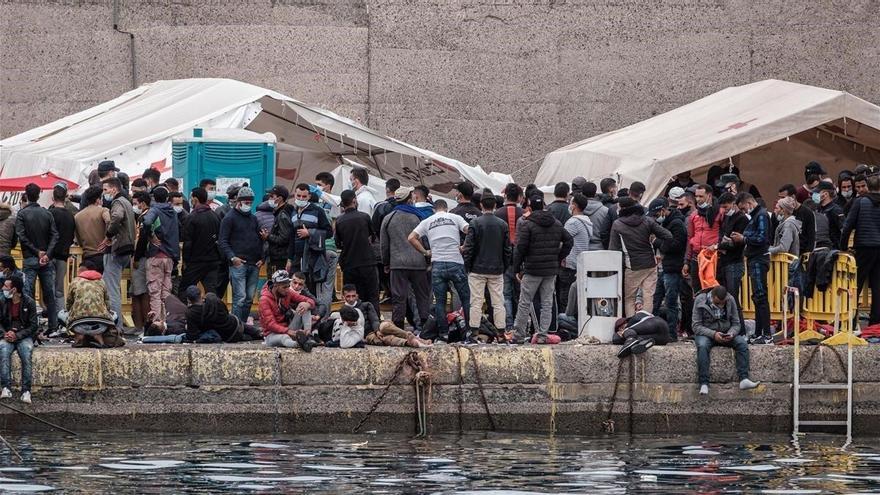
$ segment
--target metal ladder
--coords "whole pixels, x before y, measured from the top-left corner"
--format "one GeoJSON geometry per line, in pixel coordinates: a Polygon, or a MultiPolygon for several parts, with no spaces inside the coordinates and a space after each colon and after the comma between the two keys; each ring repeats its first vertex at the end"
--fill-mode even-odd
{"type": "MultiPolygon", "coordinates": [[[[847,378],[846,383],[836,383],[820,384],[812,383],[800,384],[800,348],[799,341],[800,308],[799,289],[792,287],[786,287],[786,293],[792,295],[796,302],[794,312],[794,321],[795,328],[793,337],[794,343],[793,394],[793,432],[795,436],[800,435],[800,426],[846,426],[846,433],[848,442],[852,435],[852,411],[853,341],[854,337],[850,331],[846,340],[847,350],[847,378]],[[847,394],[846,415],[846,420],[800,420],[800,394],[801,390],[846,390],[847,394]]],[[[838,335],[840,328],[841,298],[843,294],[851,295],[846,289],[840,288],[837,294],[837,306],[835,312],[835,335],[838,335]]],[[[787,337],[787,309],[788,305],[786,300],[783,307],[783,321],[784,337],[787,337]]],[[[850,299],[850,312],[852,308],[852,299],[850,299]]]]}

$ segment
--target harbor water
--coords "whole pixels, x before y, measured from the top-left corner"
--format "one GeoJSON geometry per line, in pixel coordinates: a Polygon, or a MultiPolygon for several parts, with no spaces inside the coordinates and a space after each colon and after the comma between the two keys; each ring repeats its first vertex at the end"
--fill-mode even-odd
{"type": "Polygon", "coordinates": [[[117,493],[424,493],[451,494],[478,493],[508,494],[553,493],[611,494],[622,493],[768,493],[773,494],[880,493],[880,438],[859,438],[846,447],[842,436],[810,434],[796,442],[784,435],[738,434],[688,436],[614,435],[595,437],[478,432],[413,439],[409,436],[368,433],[356,435],[170,435],[135,433],[83,433],[74,437],[51,431],[20,433],[5,431],[4,436],[24,459],[19,461],[6,446],[0,446],[0,492],[117,493]]]}

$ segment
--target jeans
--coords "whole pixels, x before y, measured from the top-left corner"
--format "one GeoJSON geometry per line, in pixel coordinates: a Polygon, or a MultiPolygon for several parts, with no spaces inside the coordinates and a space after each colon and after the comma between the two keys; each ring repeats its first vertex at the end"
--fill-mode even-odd
{"type": "Polygon", "coordinates": [[[869,325],[880,323],[880,248],[873,248],[861,247],[855,249],[855,256],[857,268],[858,294],[861,295],[861,290],[866,280],[872,292],[871,307],[869,317],[869,325]]]}
{"type": "Polygon", "coordinates": [[[187,263],[185,264],[180,284],[180,292],[183,293],[188,287],[201,283],[204,289],[205,293],[216,293],[217,279],[217,266],[216,262],[198,262],[194,263],[187,263]]]}
{"type": "MultiPolygon", "coordinates": [[[[332,303],[335,285],[338,260],[338,252],[328,249],[325,253],[328,267],[326,279],[322,282],[318,283],[316,289],[316,303],[319,307],[330,308],[332,303]]],[[[377,313],[379,313],[378,302],[378,292],[376,288],[375,304],[377,313]]],[[[375,272],[372,272],[374,282],[379,283],[375,276],[375,272]]],[[[363,294],[359,293],[359,296],[365,297],[363,294]]],[[[372,302],[372,300],[364,299],[372,302]]]]}
{"type": "MultiPolygon", "coordinates": [[[[520,290],[520,284],[512,267],[504,271],[504,303],[506,311],[506,319],[504,323],[506,329],[511,329],[515,327],[515,317],[517,312],[520,290]]],[[[496,327],[501,328],[501,322],[495,322],[496,327]]]]}
{"type": "Polygon", "coordinates": [[[743,262],[735,262],[721,267],[721,278],[720,282],[725,286],[729,294],[733,296],[738,306],[741,307],[740,300],[740,292],[742,283],[742,279],[745,269],[743,262]]]}
{"type": "Polygon", "coordinates": [[[710,352],[713,346],[733,347],[735,351],[735,360],[737,373],[740,381],[749,377],[749,352],[748,343],[746,337],[742,335],[737,335],[730,343],[717,343],[712,338],[702,335],[696,335],[694,338],[697,349],[698,371],[698,379],[700,385],[708,385],[710,380],[710,352]]]}
{"type": "Polygon", "coordinates": [[[472,328],[479,327],[481,323],[483,306],[485,299],[486,287],[488,290],[494,314],[494,321],[499,323],[506,321],[506,311],[503,298],[503,274],[489,275],[472,273],[468,275],[468,280],[470,295],[470,310],[469,323],[472,328]]]}
{"type": "Polygon", "coordinates": [[[264,344],[268,347],[277,347],[298,348],[299,346],[297,342],[287,334],[279,334],[274,333],[267,335],[264,339],[264,344]]]}
{"type": "MultiPolygon", "coordinates": [[[[105,283],[110,304],[110,310],[114,312],[118,315],[122,315],[121,304],[121,278],[123,270],[130,265],[131,259],[131,255],[122,255],[106,254],[104,261],[104,271],[102,279],[105,283]]],[[[118,328],[121,328],[123,319],[121,316],[119,319],[118,328]]]]}
{"type": "Polygon", "coordinates": [[[59,307],[64,306],[65,297],[64,292],[65,282],[67,275],[67,260],[57,260],[51,260],[55,268],[55,297],[56,303],[59,307]]]}
{"type": "Polygon", "coordinates": [[[680,287],[684,282],[682,274],[677,271],[672,273],[668,273],[664,272],[661,277],[654,296],[654,314],[657,315],[661,304],[665,299],[666,307],[666,319],[669,329],[670,339],[676,340],[679,321],[679,297],[680,287]]]}
{"type": "Polygon", "coordinates": [[[311,335],[312,331],[312,310],[308,310],[301,314],[295,314],[289,324],[288,327],[289,330],[299,331],[302,330],[307,334],[311,335]]]}
{"type": "Polygon", "coordinates": [[[4,339],[0,341],[0,385],[5,388],[11,388],[11,356],[14,351],[17,351],[21,364],[21,391],[24,392],[30,391],[32,383],[32,357],[33,341],[30,337],[11,343],[4,339]]]}
{"type": "Polygon", "coordinates": [[[171,335],[163,335],[145,336],[141,338],[141,342],[148,344],[170,343],[175,344],[179,344],[183,342],[187,334],[173,334],[171,335]]]}
{"type": "Polygon", "coordinates": [[[576,281],[577,271],[569,268],[560,268],[557,278],[556,285],[556,293],[558,312],[561,313],[566,313],[567,307],[569,292],[572,286],[576,281]]]}
{"type": "Polygon", "coordinates": [[[469,317],[470,305],[470,291],[468,283],[468,277],[463,264],[448,262],[433,262],[432,267],[432,287],[435,300],[434,313],[437,324],[438,333],[442,337],[448,336],[448,328],[446,308],[447,294],[451,285],[457,293],[461,301],[465,320],[469,317]]]}
{"type": "Polygon", "coordinates": [[[58,325],[57,318],[58,309],[56,305],[55,288],[55,265],[50,261],[47,265],[41,266],[37,257],[24,258],[23,267],[23,271],[25,278],[24,293],[30,297],[34,298],[36,279],[40,278],[42,301],[45,306],[48,319],[48,331],[52,332],[56,330],[58,325]]]}
{"type": "Polygon", "coordinates": [[[520,296],[516,316],[514,321],[515,335],[517,339],[526,339],[528,335],[528,324],[533,308],[533,300],[536,293],[540,292],[541,312],[539,326],[535,333],[546,336],[552,323],[553,314],[552,313],[553,297],[556,276],[540,276],[524,274],[520,288],[520,296]]]}
{"type": "Polygon", "coordinates": [[[252,303],[257,287],[259,276],[259,268],[253,265],[242,263],[239,267],[229,266],[229,278],[232,289],[233,304],[232,311],[233,315],[238,317],[240,321],[246,322],[249,315],[252,303]]]}
{"type": "Polygon", "coordinates": [[[770,336],[770,311],[768,295],[768,291],[767,276],[770,264],[769,255],[764,255],[758,257],[747,259],[747,265],[748,273],[752,288],[752,298],[755,308],[755,336],[770,336]]]}

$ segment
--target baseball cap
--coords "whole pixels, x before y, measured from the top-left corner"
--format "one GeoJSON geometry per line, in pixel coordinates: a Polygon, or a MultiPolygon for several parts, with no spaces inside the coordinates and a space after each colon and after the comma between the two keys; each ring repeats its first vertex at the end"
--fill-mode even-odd
{"type": "Polygon", "coordinates": [[[676,186],[676,187],[671,188],[668,194],[668,198],[671,200],[677,200],[681,198],[685,193],[685,192],[684,188],[676,186]]]}
{"type": "Polygon", "coordinates": [[[68,190],[68,185],[66,182],[62,181],[59,181],[55,183],[53,187],[56,188],[60,188],[66,191],[68,190]]]}
{"type": "Polygon", "coordinates": [[[655,216],[663,209],[668,207],[668,201],[663,198],[656,198],[650,202],[647,211],[647,215],[655,216]]]}
{"type": "Polygon", "coordinates": [[[401,186],[395,191],[394,198],[398,201],[402,201],[409,197],[413,190],[413,188],[408,186],[401,186]]]}
{"type": "Polygon", "coordinates": [[[724,187],[730,183],[735,183],[739,184],[740,180],[736,174],[730,173],[722,174],[716,183],[716,187],[724,187]]]}
{"type": "Polygon", "coordinates": [[[106,160],[98,163],[98,172],[107,172],[114,171],[119,172],[120,170],[115,166],[115,162],[112,160],[106,160]]]}
{"type": "Polygon", "coordinates": [[[286,201],[289,197],[289,190],[285,186],[281,185],[276,185],[270,189],[265,192],[269,194],[275,195],[281,197],[286,201]]]}
{"type": "Polygon", "coordinates": [[[255,196],[253,191],[250,187],[246,186],[242,186],[238,191],[237,197],[236,195],[237,200],[246,200],[248,199],[253,200],[255,196]]]}
{"type": "Polygon", "coordinates": [[[285,270],[278,270],[274,272],[270,280],[274,284],[288,284],[291,279],[290,274],[285,270]]]}
{"type": "Polygon", "coordinates": [[[577,192],[582,192],[584,186],[586,185],[587,181],[583,176],[577,176],[572,181],[571,187],[572,193],[577,192]]]}
{"type": "Polygon", "coordinates": [[[543,194],[538,193],[530,196],[529,199],[529,205],[533,211],[538,211],[544,209],[545,205],[543,194]]]}

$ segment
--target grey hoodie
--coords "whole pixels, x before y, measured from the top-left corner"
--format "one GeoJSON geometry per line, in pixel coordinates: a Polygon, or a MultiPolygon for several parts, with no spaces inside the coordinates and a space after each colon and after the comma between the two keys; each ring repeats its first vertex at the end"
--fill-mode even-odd
{"type": "Polygon", "coordinates": [[[12,214],[12,210],[9,204],[5,203],[0,203],[0,255],[8,255],[17,242],[15,228],[15,215],[12,214]]]}
{"type": "Polygon", "coordinates": [[[774,242],[769,249],[770,254],[781,253],[788,253],[796,256],[800,256],[800,243],[799,239],[802,229],[802,222],[792,215],[785,218],[776,229],[774,242]]]}
{"type": "Polygon", "coordinates": [[[604,205],[598,199],[590,198],[586,207],[582,213],[591,219],[593,227],[593,234],[590,239],[590,250],[602,250],[607,248],[609,243],[609,237],[611,225],[609,211],[608,207],[604,205]]]}
{"type": "Polygon", "coordinates": [[[396,209],[384,217],[380,231],[380,244],[383,264],[391,269],[418,270],[425,270],[429,267],[425,256],[418,252],[408,241],[408,237],[421,221],[415,214],[396,209]]]}
{"type": "Polygon", "coordinates": [[[733,296],[728,293],[723,309],[716,308],[712,302],[709,290],[699,293],[695,299],[692,320],[692,327],[695,334],[713,338],[716,331],[734,337],[740,334],[742,327],[737,306],[733,296]]]}

